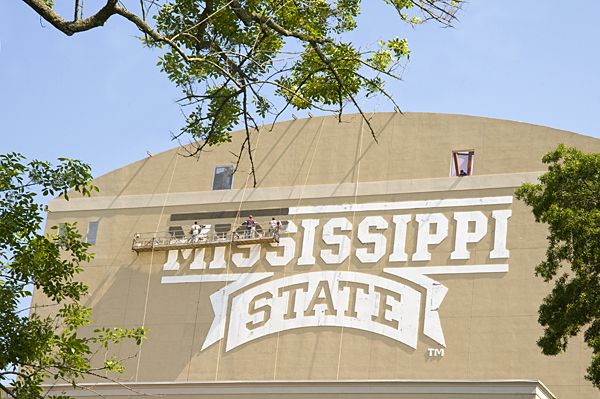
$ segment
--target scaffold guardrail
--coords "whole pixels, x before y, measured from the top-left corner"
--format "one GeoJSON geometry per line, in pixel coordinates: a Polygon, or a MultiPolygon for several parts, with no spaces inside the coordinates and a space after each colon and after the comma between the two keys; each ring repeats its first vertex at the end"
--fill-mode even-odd
{"type": "Polygon", "coordinates": [[[282,229],[270,229],[262,233],[254,229],[250,230],[238,231],[232,231],[224,233],[215,232],[211,230],[194,235],[190,234],[186,235],[179,232],[171,232],[136,233],[133,240],[132,246],[132,250],[137,252],[162,251],[181,249],[201,248],[221,246],[226,246],[232,243],[238,245],[279,242],[279,235],[287,233],[282,229]]]}

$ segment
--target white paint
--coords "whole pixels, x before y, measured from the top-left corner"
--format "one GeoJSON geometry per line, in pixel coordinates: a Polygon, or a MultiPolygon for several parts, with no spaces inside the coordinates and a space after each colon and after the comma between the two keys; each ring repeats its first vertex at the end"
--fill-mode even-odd
{"type": "MultiPolygon", "coordinates": [[[[270,277],[273,273],[241,273],[230,275],[208,275],[164,276],[161,283],[186,283],[233,282],[210,296],[215,316],[202,350],[225,336],[225,325],[230,325],[226,347],[227,351],[258,337],[294,328],[317,326],[335,326],[356,328],[390,337],[416,348],[421,293],[396,281],[369,274],[338,271],[323,271],[295,275],[267,282],[244,291],[245,287],[270,277]],[[230,320],[226,321],[228,304],[231,304],[230,320]]],[[[445,342],[438,311],[449,289],[426,275],[438,274],[503,273],[508,272],[508,264],[498,265],[476,265],[385,268],[384,272],[401,278],[424,288],[426,293],[423,316],[423,334],[445,347],[445,342]]],[[[469,259],[467,244],[480,242],[487,233],[487,218],[481,211],[455,212],[456,228],[456,240],[451,259],[469,259]],[[469,233],[469,222],[475,222],[474,232],[469,233]]],[[[432,260],[428,245],[440,244],[448,235],[448,220],[442,213],[416,214],[418,224],[416,251],[411,258],[416,261],[432,260]]],[[[324,243],[335,247],[321,251],[320,256],[326,264],[338,264],[349,258],[351,243],[345,232],[352,230],[352,225],[347,218],[334,218],[324,223],[322,236],[324,243]]],[[[382,234],[369,232],[388,228],[388,222],[381,216],[368,216],[357,227],[357,238],[364,244],[373,243],[373,252],[366,248],[358,248],[355,255],[363,263],[377,263],[386,253],[386,237],[382,234]]],[[[392,220],[395,225],[394,241],[389,261],[407,261],[406,247],[407,229],[412,215],[393,215],[392,220]]],[[[492,212],[496,224],[493,250],[489,257],[508,258],[506,246],[507,221],[511,214],[510,209],[492,212]]],[[[302,255],[298,260],[298,265],[315,265],[314,242],[319,219],[302,220],[303,233],[302,255]]],[[[265,258],[273,266],[284,266],[292,262],[295,255],[295,241],[290,237],[282,237],[280,243],[270,245],[283,248],[283,255],[267,250],[265,258]]],[[[260,258],[261,244],[238,246],[250,250],[247,258],[241,253],[231,254],[232,261],[239,268],[253,267],[260,258]]],[[[215,247],[213,259],[208,269],[222,269],[226,267],[225,255],[226,247],[215,247]]],[[[190,269],[204,269],[204,249],[195,249],[190,269]]],[[[170,251],[163,270],[179,270],[178,251],[170,251]]],[[[290,221],[287,232],[297,233],[297,227],[290,221]]],[[[193,251],[182,249],[182,256],[187,260],[193,251]]],[[[433,351],[434,356],[443,354],[442,349],[433,351]]]]}
{"type": "Polygon", "coordinates": [[[476,265],[454,266],[438,266],[416,267],[404,267],[400,269],[394,268],[385,268],[384,271],[395,275],[399,275],[391,271],[396,270],[405,271],[411,273],[418,273],[427,275],[438,274],[461,274],[484,273],[507,273],[509,269],[509,264],[496,264],[494,265],[476,265]]]}
{"type": "Polygon", "coordinates": [[[304,230],[303,240],[302,247],[302,253],[300,257],[297,262],[298,265],[315,265],[315,259],[313,253],[315,234],[316,227],[320,224],[318,219],[307,219],[302,221],[302,226],[304,230]]]}
{"type": "Polygon", "coordinates": [[[294,223],[294,222],[290,220],[286,221],[288,222],[286,230],[286,233],[296,233],[297,231],[297,227],[294,223]]]}
{"type": "Polygon", "coordinates": [[[509,258],[509,252],[506,248],[507,236],[507,230],[508,218],[511,216],[512,212],[511,210],[499,210],[497,211],[493,211],[492,216],[495,220],[495,224],[494,247],[490,254],[490,258],[494,259],[497,258],[509,258]]]}
{"type": "MultiPolygon", "coordinates": [[[[168,258],[166,262],[163,266],[163,270],[179,270],[179,266],[178,259],[179,250],[169,250],[168,253],[168,258]]],[[[205,264],[203,259],[204,255],[204,249],[196,249],[194,252],[194,259],[190,266],[191,269],[205,269],[205,264]]],[[[184,260],[188,259],[193,249],[184,249],[180,250],[184,260]]]]}
{"type": "Polygon", "coordinates": [[[202,229],[200,231],[198,235],[200,240],[206,240],[210,231],[211,227],[211,224],[206,224],[208,225],[204,225],[202,229]]]}
{"type": "MultiPolygon", "coordinates": [[[[355,328],[373,332],[392,338],[416,348],[419,310],[420,306],[420,294],[413,289],[386,278],[367,274],[349,272],[329,271],[301,274],[269,282],[244,292],[233,298],[229,337],[233,337],[232,342],[228,338],[227,350],[257,337],[289,329],[325,325],[355,328]],[[275,321],[248,333],[245,322],[258,322],[261,315],[248,315],[247,305],[259,292],[270,291],[274,295],[271,301],[264,302],[271,307],[271,318],[275,321]],[[316,291],[319,281],[326,281],[335,311],[334,315],[326,315],[327,306],[323,303],[314,305],[315,315],[303,315],[316,291]],[[371,316],[379,315],[380,295],[373,287],[383,288],[400,295],[400,303],[390,297],[386,298],[385,305],[392,308],[384,311],[384,318],[388,321],[399,321],[398,329],[374,321],[371,316]],[[306,290],[296,289],[293,310],[297,313],[295,318],[284,319],[283,315],[289,310],[290,290],[279,295],[279,288],[307,282],[306,290]],[[365,290],[356,287],[354,307],[356,315],[347,315],[352,303],[349,283],[360,283],[369,287],[365,290]],[[240,328],[247,330],[240,332],[240,328]]],[[[446,287],[423,275],[426,274],[447,274],[508,272],[508,265],[471,265],[467,266],[447,266],[400,268],[387,268],[383,271],[400,277],[426,288],[427,296],[425,303],[424,326],[423,333],[445,347],[444,339],[437,311],[447,291],[446,287]]],[[[273,273],[241,273],[229,274],[170,276],[162,277],[161,283],[188,283],[233,282],[210,296],[215,317],[201,351],[224,337],[226,321],[226,307],[230,295],[249,285],[273,276],[273,273]]],[[[321,298],[326,297],[322,289],[317,296],[321,298]]]]}
{"type": "Polygon", "coordinates": [[[411,201],[384,203],[351,204],[319,206],[297,207],[289,207],[289,214],[310,214],[331,213],[350,212],[373,211],[385,211],[415,209],[420,209],[450,207],[473,206],[488,205],[511,204],[513,196],[506,196],[504,197],[488,197],[472,198],[411,201]]]}
{"type": "Polygon", "coordinates": [[[190,269],[205,269],[206,265],[204,261],[205,248],[198,249],[197,247],[194,251],[194,259],[192,263],[190,265],[190,269]]]}
{"type": "Polygon", "coordinates": [[[429,348],[428,351],[430,357],[435,357],[439,356],[443,357],[444,355],[444,350],[443,348],[439,349],[429,348]]]}
{"type": "Polygon", "coordinates": [[[438,282],[424,275],[419,268],[385,268],[384,271],[385,272],[401,277],[425,288],[426,292],[425,307],[423,327],[423,334],[429,337],[441,345],[445,347],[445,341],[439,317],[438,310],[448,290],[447,288],[438,282]]]}
{"type": "MultiPolygon", "coordinates": [[[[210,296],[211,305],[215,316],[203,345],[201,351],[213,344],[224,337],[226,320],[226,314],[229,295],[246,286],[265,279],[272,276],[274,273],[245,273],[241,274],[220,275],[219,277],[231,279],[217,281],[234,281],[232,283],[219,290],[210,296]]],[[[209,277],[207,276],[187,276],[190,277],[209,277]]]]}
{"type": "Polygon", "coordinates": [[[294,258],[295,254],[295,242],[292,238],[288,237],[283,237],[279,239],[279,243],[269,243],[274,247],[284,247],[283,255],[281,257],[277,256],[277,252],[270,251],[266,253],[266,259],[271,266],[285,266],[294,258]]]}
{"type": "Polygon", "coordinates": [[[233,262],[237,267],[242,268],[249,268],[253,266],[260,258],[261,244],[251,244],[247,245],[237,245],[238,248],[243,249],[250,249],[248,258],[244,257],[242,253],[236,253],[232,254],[231,258],[233,262]]]}
{"type": "Polygon", "coordinates": [[[186,260],[187,260],[192,251],[192,249],[180,249],[181,253],[185,261],[186,260]]]}
{"type": "Polygon", "coordinates": [[[273,273],[256,273],[252,274],[246,273],[238,273],[236,274],[208,274],[194,275],[172,276],[163,276],[161,279],[161,283],[166,284],[193,283],[223,282],[232,282],[251,275],[262,275],[264,274],[273,275],[273,273]]]}
{"type": "Polygon", "coordinates": [[[431,260],[431,255],[428,250],[428,245],[439,244],[448,234],[448,220],[442,213],[435,213],[433,214],[417,214],[415,218],[419,224],[417,236],[417,242],[416,251],[412,257],[412,261],[424,261],[431,260]],[[436,224],[436,234],[430,234],[430,227],[432,224],[436,224]]]}
{"type": "Polygon", "coordinates": [[[226,268],[227,264],[226,260],[225,259],[225,253],[226,247],[224,246],[220,246],[218,247],[214,247],[214,254],[213,259],[209,265],[209,269],[222,269],[226,268]]]}
{"type": "Polygon", "coordinates": [[[171,250],[169,251],[168,252],[168,258],[166,262],[163,266],[163,270],[179,270],[178,255],[179,250],[171,250]]]}
{"type": "Polygon", "coordinates": [[[364,330],[385,336],[416,348],[418,335],[420,300],[421,294],[414,289],[389,279],[368,274],[337,271],[323,271],[295,275],[267,282],[240,293],[231,300],[231,313],[227,338],[226,351],[263,336],[291,329],[319,326],[334,326],[364,330]],[[331,301],[332,308],[327,304],[325,299],[311,306],[311,301],[326,291],[326,295],[331,301]],[[349,283],[358,284],[365,289],[348,287],[349,283]],[[255,297],[253,313],[250,308],[255,297]],[[356,290],[356,296],[351,295],[351,290],[356,290]],[[382,303],[385,309],[378,309],[382,303]],[[382,291],[386,297],[381,299],[382,291]],[[395,295],[399,300],[394,299],[391,295],[395,295]],[[304,288],[286,288],[299,286],[304,288]],[[289,314],[290,308],[294,314],[289,314]]]}
{"type": "MultiPolygon", "coordinates": [[[[277,256],[277,252],[270,251],[266,252],[266,260],[273,266],[285,266],[294,258],[295,254],[295,249],[296,245],[294,239],[287,237],[283,237],[279,239],[279,243],[269,243],[274,247],[284,247],[284,251],[281,257],[277,256]]],[[[292,234],[297,232],[297,226],[291,221],[287,221],[287,227],[285,231],[288,234],[292,234]]]]}
{"type": "MultiPolygon", "coordinates": [[[[467,244],[480,242],[487,233],[487,217],[479,210],[469,212],[455,212],[456,228],[454,251],[450,255],[451,260],[466,260],[471,257],[467,248],[467,244]],[[469,232],[469,222],[474,222],[474,232],[469,232]]],[[[429,246],[441,243],[448,235],[448,221],[442,213],[416,214],[418,225],[416,250],[412,257],[413,261],[431,261],[429,246]]],[[[370,233],[371,226],[381,230],[388,228],[388,223],[382,216],[370,216],[363,219],[357,228],[357,237],[364,244],[374,243],[373,250],[366,248],[357,248],[355,254],[361,263],[378,263],[386,253],[387,239],[382,233],[370,233]]],[[[345,234],[334,235],[335,229],[339,228],[343,231],[352,230],[352,224],[345,218],[332,218],[323,227],[323,241],[329,245],[337,245],[337,248],[321,250],[320,256],[328,264],[339,264],[349,257],[351,245],[350,240],[345,234]]],[[[389,257],[390,262],[407,262],[406,245],[408,224],[412,219],[411,215],[393,215],[392,220],[395,225],[392,253],[389,257]]],[[[490,258],[508,258],[509,252],[506,247],[508,219],[511,215],[511,210],[499,210],[492,213],[495,220],[494,249],[490,253],[490,258]]],[[[320,221],[316,219],[302,220],[304,231],[302,253],[298,261],[298,265],[315,265],[313,254],[316,229],[320,221]]],[[[270,243],[274,247],[284,247],[283,255],[278,256],[278,252],[266,251],[266,260],[273,266],[286,266],[295,258],[296,242],[291,237],[282,237],[279,243],[270,243]]],[[[260,259],[260,247],[243,247],[239,248],[253,248],[252,252],[247,259],[240,253],[231,255],[233,262],[239,267],[250,268],[260,259]]],[[[180,250],[183,258],[188,259],[193,250],[194,257],[189,269],[200,270],[207,268],[204,260],[205,248],[180,250]]],[[[226,247],[215,247],[213,259],[209,265],[209,269],[226,269],[226,247]]],[[[179,270],[178,251],[168,251],[168,258],[162,268],[168,271],[179,270]]],[[[288,221],[287,234],[293,234],[298,230],[293,221],[288,221]]]]}
{"type": "Polygon", "coordinates": [[[451,254],[450,259],[470,259],[470,254],[467,248],[467,244],[479,242],[487,233],[487,227],[488,219],[482,212],[478,211],[472,212],[454,212],[454,218],[457,222],[456,227],[455,250],[451,254]],[[475,222],[475,231],[471,233],[468,232],[469,228],[469,222],[475,222]]]}
{"type": "Polygon", "coordinates": [[[391,262],[407,261],[408,258],[405,252],[407,225],[411,220],[411,215],[394,215],[392,219],[395,225],[395,232],[393,244],[393,251],[388,260],[391,262]]]}
{"type": "Polygon", "coordinates": [[[332,218],[323,227],[323,234],[322,238],[325,243],[329,245],[338,245],[338,253],[334,255],[332,249],[322,250],[320,254],[321,258],[328,264],[338,264],[343,262],[350,254],[350,239],[345,235],[334,235],[334,229],[339,227],[341,231],[350,231],[352,228],[352,224],[345,218],[332,218]]]}
{"type": "Polygon", "coordinates": [[[372,234],[368,231],[372,225],[378,230],[387,229],[388,223],[380,216],[370,216],[372,217],[367,217],[359,224],[358,229],[357,237],[363,244],[374,243],[374,249],[372,253],[369,253],[366,248],[358,248],[356,251],[356,257],[363,263],[376,263],[385,255],[386,249],[386,238],[381,234],[372,234]]]}

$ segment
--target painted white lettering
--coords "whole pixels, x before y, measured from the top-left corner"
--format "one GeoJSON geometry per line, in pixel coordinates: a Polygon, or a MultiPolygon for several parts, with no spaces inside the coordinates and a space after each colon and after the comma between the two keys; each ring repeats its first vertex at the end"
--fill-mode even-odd
{"type": "Polygon", "coordinates": [[[272,292],[267,291],[258,295],[251,300],[248,306],[248,315],[253,316],[262,314],[262,319],[257,321],[258,317],[254,320],[250,321],[246,323],[246,328],[249,330],[253,330],[262,326],[266,324],[270,318],[271,312],[271,305],[268,303],[257,307],[257,303],[260,301],[268,302],[267,301],[273,298],[272,292]]]}
{"type": "Polygon", "coordinates": [[[374,287],[375,291],[379,296],[378,307],[377,314],[371,316],[372,321],[379,323],[397,330],[399,325],[399,321],[403,315],[398,311],[400,310],[399,306],[401,301],[400,294],[386,289],[384,287],[374,287]]]}
{"type": "Polygon", "coordinates": [[[315,291],[307,308],[304,313],[304,316],[315,316],[316,313],[315,308],[316,305],[326,305],[326,307],[321,307],[319,310],[323,312],[326,315],[336,315],[337,312],[334,306],[331,292],[328,281],[324,280],[319,282],[315,291]]]}
{"type": "Polygon", "coordinates": [[[192,263],[190,265],[190,269],[205,269],[205,264],[204,260],[205,248],[200,248],[202,249],[195,249],[194,252],[194,259],[192,263]]]}
{"type": "Polygon", "coordinates": [[[368,309],[369,291],[369,285],[352,281],[344,281],[340,280],[338,288],[340,290],[348,289],[348,304],[344,316],[355,318],[359,317],[357,311],[357,304],[361,304],[363,309],[366,308],[368,309]],[[362,291],[362,295],[359,296],[358,290],[360,289],[362,291]]]}
{"type": "Polygon", "coordinates": [[[192,249],[184,249],[180,250],[182,255],[185,261],[186,260],[188,259],[190,254],[192,253],[192,249]]]}
{"type": "Polygon", "coordinates": [[[209,265],[209,269],[222,269],[226,268],[225,251],[226,247],[222,246],[223,247],[214,247],[214,254],[213,259],[209,265]]]}
{"type": "Polygon", "coordinates": [[[381,216],[375,216],[373,217],[367,217],[359,224],[358,229],[357,237],[363,244],[374,243],[374,249],[372,253],[369,253],[366,248],[358,248],[356,251],[356,255],[359,260],[364,263],[376,263],[385,255],[386,249],[386,238],[381,234],[373,234],[369,233],[369,228],[372,226],[379,230],[388,228],[387,222],[381,216]]]}
{"type": "Polygon", "coordinates": [[[457,212],[454,214],[454,218],[457,222],[456,228],[455,249],[451,254],[450,259],[470,259],[470,254],[467,248],[467,243],[474,243],[478,242],[486,235],[488,219],[482,212],[478,211],[472,212],[457,212]],[[475,231],[471,233],[468,232],[469,228],[469,222],[475,222],[475,231]]]}
{"type": "Polygon", "coordinates": [[[231,281],[231,283],[222,288],[210,295],[210,300],[214,314],[214,318],[204,342],[201,350],[205,349],[224,337],[227,313],[227,304],[229,299],[229,295],[249,285],[266,279],[273,276],[273,273],[244,273],[240,274],[220,275],[221,279],[212,279],[208,281],[231,281]]]}
{"type": "Polygon", "coordinates": [[[288,303],[287,310],[283,317],[286,320],[292,319],[296,318],[296,292],[301,289],[305,292],[309,291],[308,290],[308,282],[303,283],[295,284],[279,288],[278,293],[281,298],[286,292],[288,295],[288,303]]]}
{"type": "MultiPolygon", "coordinates": [[[[163,270],[179,270],[178,256],[179,250],[172,250],[168,252],[168,258],[166,262],[163,266],[163,270]]],[[[190,265],[190,269],[204,269],[205,266],[203,258],[204,258],[204,249],[194,249],[194,260],[190,265]]],[[[180,250],[183,258],[187,260],[192,252],[192,249],[186,249],[180,250]]]]}
{"type": "Polygon", "coordinates": [[[167,260],[164,264],[163,266],[163,270],[179,270],[178,255],[179,250],[172,250],[168,251],[168,256],[167,260]]]}
{"type": "MultiPolygon", "coordinates": [[[[269,243],[274,247],[284,247],[283,255],[281,257],[277,256],[277,252],[270,251],[266,252],[266,260],[273,266],[285,266],[294,258],[295,254],[295,242],[293,238],[287,237],[283,237],[279,239],[279,243],[269,243]]],[[[288,221],[286,232],[289,234],[296,233],[298,229],[292,221],[288,221]]]]}
{"type": "Polygon", "coordinates": [[[331,271],[298,274],[267,282],[244,291],[232,297],[226,346],[227,351],[254,339],[281,331],[305,327],[326,326],[342,326],[380,334],[416,348],[418,335],[420,302],[421,294],[414,289],[389,279],[362,273],[331,271]],[[352,291],[346,282],[354,282],[360,297],[356,302],[348,299],[352,291]],[[353,304],[355,309],[351,310],[353,304]]]}
{"type": "Polygon", "coordinates": [[[393,251],[388,260],[391,262],[407,261],[407,255],[405,252],[406,239],[407,225],[411,220],[411,215],[393,215],[393,221],[395,225],[395,232],[393,244],[393,251]]]}
{"type": "Polygon", "coordinates": [[[260,258],[261,246],[260,244],[251,244],[247,245],[237,245],[238,248],[243,249],[251,249],[248,258],[244,257],[242,253],[234,253],[231,258],[233,262],[237,267],[242,268],[249,268],[253,266],[260,258]]]}
{"type": "Polygon", "coordinates": [[[287,222],[287,226],[285,230],[286,233],[296,233],[297,231],[297,227],[294,223],[294,222],[290,220],[288,221],[287,222]]]}
{"type": "Polygon", "coordinates": [[[270,251],[266,253],[266,259],[271,266],[285,266],[294,258],[295,254],[295,242],[292,238],[288,237],[284,237],[280,239],[279,243],[271,243],[271,246],[276,247],[284,247],[284,251],[281,257],[277,256],[277,252],[270,251]]]}
{"type": "Polygon", "coordinates": [[[509,252],[506,248],[507,234],[507,219],[511,216],[512,212],[511,210],[500,210],[498,211],[493,211],[492,216],[495,220],[494,248],[490,254],[490,258],[494,259],[497,258],[509,258],[509,252]]]}
{"type": "Polygon", "coordinates": [[[345,235],[334,235],[334,229],[339,228],[343,231],[350,231],[352,228],[352,224],[345,218],[332,218],[323,227],[323,235],[322,237],[324,242],[329,245],[338,245],[338,253],[334,255],[332,250],[328,249],[326,250],[322,250],[320,256],[328,264],[338,264],[343,262],[350,255],[350,239],[345,235]]]}
{"type": "Polygon", "coordinates": [[[316,227],[320,224],[318,219],[308,219],[302,221],[302,225],[304,232],[302,247],[302,252],[301,256],[298,260],[297,265],[315,265],[315,259],[313,255],[313,251],[315,234],[316,227]]]}
{"type": "Polygon", "coordinates": [[[448,234],[448,220],[442,213],[434,213],[432,214],[417,214],[415,218],[419,224],[417,236],[417,242],[416,251],[412,257],[412,261],[424,261],[431,260],[431,255],[428,250],[428,245],[439,244],[448,234]],[[436,234],[430,234],[430,228],[432,224],[436,224],[436,234]]]}

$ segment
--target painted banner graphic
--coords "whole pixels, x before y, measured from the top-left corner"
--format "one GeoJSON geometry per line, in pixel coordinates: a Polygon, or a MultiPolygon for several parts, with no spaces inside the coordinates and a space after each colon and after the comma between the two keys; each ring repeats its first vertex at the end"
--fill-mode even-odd
{"type": "Polygon", "coordinates": [[[270,281],[241,293],[233,298],[226,349],[228,351],[251,340],[281,331],[304,327],[323,326],[343,326],[377,333],[399,341],[413,348],[417,345],[419,313],[421,294],[414,289],[386,278],[362,273],[333,271],[324,271],[301,274],[270,281]]]}
{"type": "MultiPolygon", "coordinates": [[[[287,236],[265,248],[259,244],[230,246],[228,253],[223,245],[206,254],[204,249],[170,250],[162,270],[175,271],[180,269],[180,260],[186,260],[191,273],[163,276],[160,281],[165,284],[227,282],[225,286],[210,295],[214,318],[201,350],[205,349],[225,338],[225,352],[256,339],[284,331],[308,327],[331,326],[356,329],[376,333],[416,349],[420,332],[441,346],[446,347],[438,311],[449,289],[430,276],[440,275],[508,272],[508,264],[495,264],[494,259],[508,259],[510,254],[507,245],[508,221],[512,214],[511,209],[493,209],[452,211],[451,219],[442,213],[387,214],[382,216],[316,218],[296,220],[302,230],[302,235],[293,220],[287,221],[287,236]],[[483,250],[492,264],[430,265],[437,246],[445,240],[452,240],[452,250],[446,257],[453,261],[468,261],[475,246],[491,233],[483,250]],[[342,264],[347,262],[346,270],[310,271],[289,275],[285,271],[289,263],[305,267],[342,264]],[[363,267],[385,261],[381,275],[350,271],[350,265],[356,262],[363,267]],[[401,264],[408,261],[428,263],[412,268],[401,264]],[[265,272],[257,272],[254,268],[262,259],[265,272]],[[231,267],[235,273],[213,273],[231,267]],[[316,244],[319,236],[326,246],[316,244]],[[353,245],[351,237],[358,238],[353,245]]],[[[495,206],[512,204],[512,196],[335,205],[289,208],[290,215],[311,215],[369,211],[390,211],[452,207],[495,206]]]]}
{"type": "MultiPolygon", "coordinates": [[[[201,350],[205,349],[225,337],[228,304],[231,299],[226,351],[263,336],[283,331],[305,327],[332,326],[359,329],[380,334],[416,349],[418,335],[421,293],[410,287],[385,277],[363,273],[340,271],[323,271],[298,274],[266,282],[244,291],[245,287],[272,277],[274,273],[259,273],[193,276],[164,276],[161,281],[166,284],[197,282],[228,281],[232,282],[211,295],[210,299],[214,313],[214,319],[201,350]]],[[[403,268],[385,268],[384,272],[404,279],[425,288],[425,310],[423,316],[423,334],[440,344],[446,346],[438,312],[440,306],[448,290],[445,286],[425,275],[488,273],[508,273],[508,264],[495,265],[446,266],[403,268]]]]}

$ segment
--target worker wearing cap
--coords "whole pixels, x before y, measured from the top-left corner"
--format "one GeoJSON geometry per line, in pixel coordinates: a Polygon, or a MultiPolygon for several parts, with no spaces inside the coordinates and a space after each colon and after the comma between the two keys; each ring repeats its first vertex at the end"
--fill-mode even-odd
{"type": "Polygon", "coordinates": [[[251,237],[253,231],[255,227],[255,222],[251,214],[249,217],[244,223],[247,227],[247,231],[246,232],[245,237],[251,237]]]}

